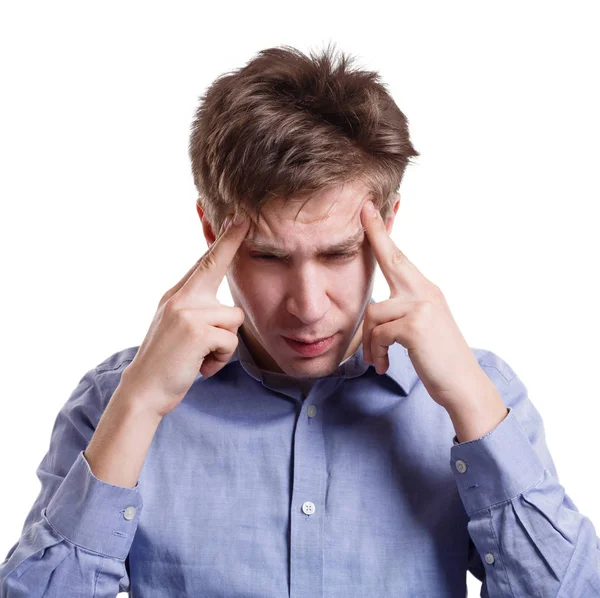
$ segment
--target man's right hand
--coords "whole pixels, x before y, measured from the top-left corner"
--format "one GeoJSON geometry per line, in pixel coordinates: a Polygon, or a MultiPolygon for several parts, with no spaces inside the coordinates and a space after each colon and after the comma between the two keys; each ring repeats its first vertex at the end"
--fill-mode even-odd
{"type": "Polygon", "coordinates": [[[250,228],[250,219],[246,216],[242,223],[228,226],[226,221],[214,243],[176,285],[163,295],[149,329],[132,362],[123,371],[123,382],[149,405],[145,405],[162,418],[179,404],[193,383],[199,372],[206,377],[213,375],[225,366],[238,345],[237,331],[244,321],[245,315],[241,307],[221,305],[216,298],[217,291],[234,257],[250,228]]]}

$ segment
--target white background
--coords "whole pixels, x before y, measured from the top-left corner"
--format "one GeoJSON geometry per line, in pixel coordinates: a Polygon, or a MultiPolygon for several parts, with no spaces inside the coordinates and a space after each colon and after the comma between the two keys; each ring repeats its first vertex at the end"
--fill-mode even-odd
{"type": "MultiPolygon", "coordinates": [[[[592,3],[505,2],[413,3],[262,3],[6,2],[0,12],[1,85],[0,109],[2,309],[2,397],[0,405],[0,450],[2,470],[0,553],[2,559],[19,537],[24,520],[40,489],[35,471],[48,448],[53,420],[83,374],[113,353],[141,343],[161,295],[179,279],[206,249],[195,207],[196,198],[187,153],[189,127],[199,97],[218,75],[244,65],[258,50],[287,43],[307,52],[334,41],[339,49],[357,56],[357,65],[378,71],[409,120],[413,143],[421,155],[406,173],[393,239],[425,276],[441,287],[470,346],[492,350],[508,362],[527,385],[530,397],[544,419],[547,442],[568,495],[600,531],[600,484],[598,475],[599,359],[598,223],[600,140],[598,69],[600,41],[592,3]]],[[[376,301],[390,296],[384,277],[377,272],[376,301]]],[[[479,595],[479,583],[469,575],[470,596],[479,595]]],[[[218,298],[232,306],[225,282],[218,298]]]]}

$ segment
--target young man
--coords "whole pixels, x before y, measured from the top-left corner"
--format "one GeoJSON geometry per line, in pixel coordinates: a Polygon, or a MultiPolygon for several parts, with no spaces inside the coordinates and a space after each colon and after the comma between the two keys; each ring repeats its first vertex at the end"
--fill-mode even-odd
{"type": "Polygon", "coordinates": [[[25,522],[22,535],[0,567],[0,596],[114,596],[122,590],[139,597],[192,596],[328,597],[401,596],[465,597],[467,570],[483,581],[482,596],[600,596],[599,543],[592,522],[579,512],[562,487],[544,438],[543,422],[520,379],[505,361],[490,351],[468,347],[439,288],[424,277],[389,237],[399,205],[398,187],[409,160],[418,154],[409,140],[407,122],[374,73],[350,69],[346,56],[337,66],[329,53],[308,57],[289,47],[263,51],[242,69],[217,80],[202,100],[191,135],[190,154],[199,197],[197,209],[209,250],[163,298],[142,345],[119,351],[85,374],[57,417],[48,451],[37,471],[43,487],[25,522]],[[390,286],[390,299],[376,303],[371,295],[377,264],[390,286]],[[220,305],[215,294],[226,275],[235,306],[220,305]]]}

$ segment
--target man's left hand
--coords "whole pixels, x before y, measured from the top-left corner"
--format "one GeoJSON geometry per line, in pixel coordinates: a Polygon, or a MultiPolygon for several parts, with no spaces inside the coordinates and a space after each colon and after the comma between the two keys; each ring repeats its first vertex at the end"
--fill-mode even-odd
{"type": "MultiPolygon", "coordinates": [[[[361,219],[366,235],[375,257],[390,288],[391,294],[388,300],[371,304],[367,308],[363,324],[363,353],[365,361],[375,365],[377,373],[382,374],[389,368],[388,347],[397,341],[406,348],[415,370],[431,397],[451,414],[463,420],[466,412],[479,413],[486,408],[485,401],[491,397],[497,419],[499,404],[503,404],[493,384],[482,369],[458,327],[441,290],[424,276],[395,244],[387,232],[385,224],[378,210],[368,211],[373,202],[368,201],[362,206],[361,219]]],[[[507,415],[505,407],[501,414],[507,415]]]]}

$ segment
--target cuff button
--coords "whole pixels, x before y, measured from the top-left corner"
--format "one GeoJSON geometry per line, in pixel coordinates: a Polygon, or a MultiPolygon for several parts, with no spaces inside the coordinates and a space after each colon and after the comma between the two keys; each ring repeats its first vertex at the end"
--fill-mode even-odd
{"type": "Polygon", "coordinates": [[[465,462],[464,461],[459,459],[459,460],[456,461],[455,465],[458,472],[463,473],[467,470],[467,466],[465,462]]]}
{"type": "Polygon", "coordinates": [[[136,512],[136,508],[132,506],[128,506],[125,511],[123,515],[126,520],[132,520],[135,516],[136,512]]]}

